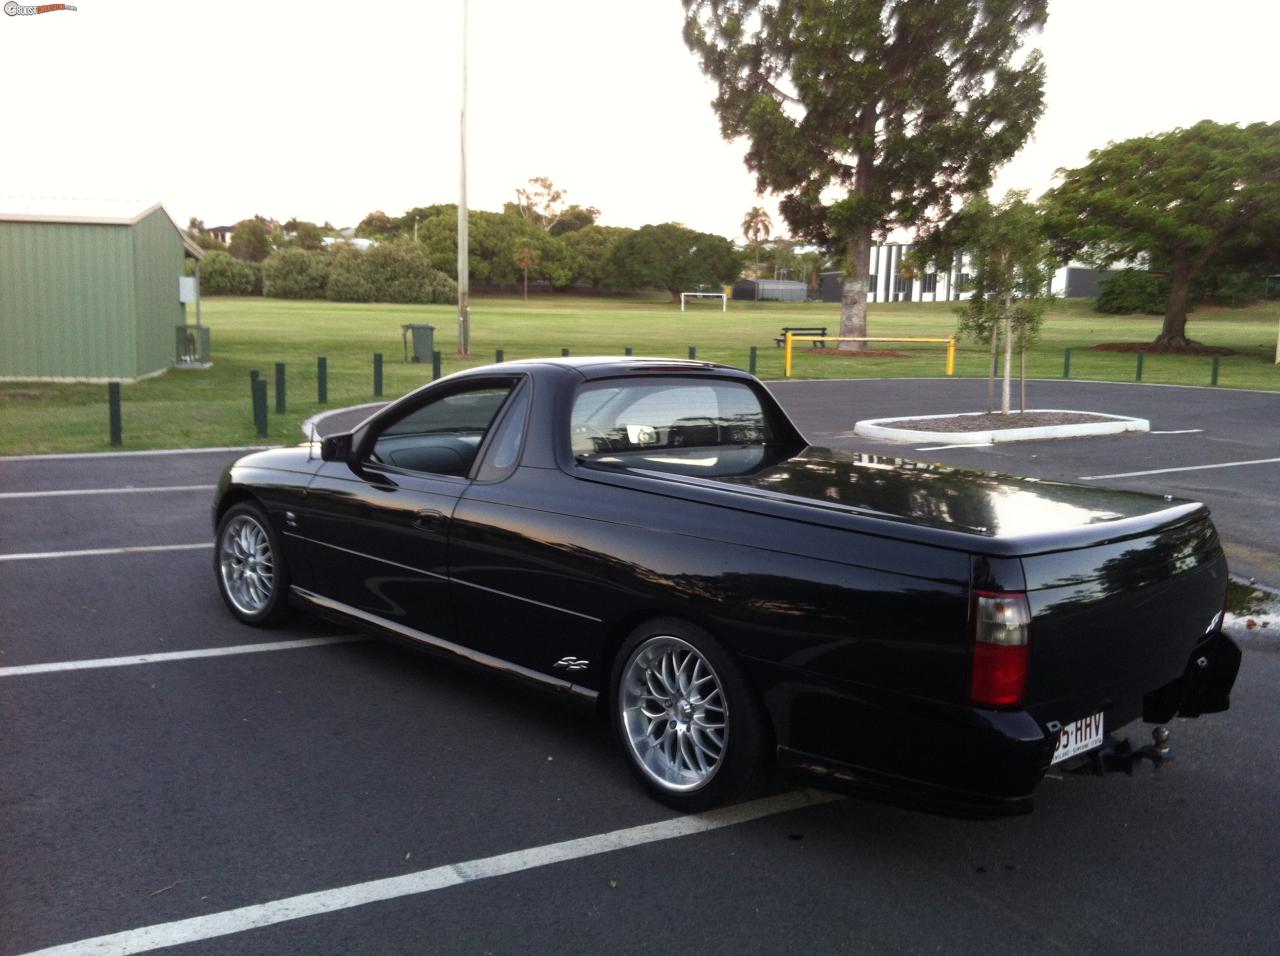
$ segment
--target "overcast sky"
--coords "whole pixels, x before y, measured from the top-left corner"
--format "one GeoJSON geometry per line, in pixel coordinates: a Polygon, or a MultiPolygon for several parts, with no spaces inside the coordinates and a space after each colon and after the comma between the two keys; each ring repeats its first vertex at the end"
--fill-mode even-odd
{"type": "MultiPolygon", "coordinates": [[[[353,225],[374,208],[395,215],[414,205],[457,201],[462,0],[330,2],[319,0],[77,0],[78,11],[0,18],[0,83],[4,96],[0,195],[161,199],[181,225],[193,214],[212,227],[254,214],[353,225]]],[[[574,201],[598,207],[604,224],[633,226],[672,220],[737,239],[744,212],[755,203],[775,211],[773,198],[758,199],[741,159],[745,144],[724,142],[709,102],[714,92],[681,40],[682,8],[678,0],[470,0],[469,196],[471,207],[498,210],[529,177],[547,175],[574,201]]],[[[995,190],[1048,188],[1055,168],[1084,163],[1088,150],[1114,140],[1211,119],[1225,121],[1279,120],[1275,66],[1280,7],[1272,0],[1053,0],[1047,29],[1030,40],[1046,53],[1047,109],[1034,139],[1000,174],[995,190]]]]}

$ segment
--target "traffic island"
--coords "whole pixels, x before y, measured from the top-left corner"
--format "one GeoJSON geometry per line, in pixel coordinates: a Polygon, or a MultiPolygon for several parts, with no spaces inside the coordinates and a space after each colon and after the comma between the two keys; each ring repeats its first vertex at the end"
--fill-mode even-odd
{"type": "Polygon", "coordinates": [[[986,444],[1020,441],[1086,437],[1150,431],[1149,420],[1124,416],[1066,410],[1041,409],[1007,413],[966,413],[863,420],[855,424],[854,433],[864,437],[903,442],[938,442],[950,444],[986,444]]]}

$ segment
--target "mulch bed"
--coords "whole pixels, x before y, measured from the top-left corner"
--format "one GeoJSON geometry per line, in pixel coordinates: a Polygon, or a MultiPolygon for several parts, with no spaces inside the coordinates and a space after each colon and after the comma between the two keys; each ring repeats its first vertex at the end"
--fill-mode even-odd
{"type": "Polygon", "coordinates": [[[959,432],[983,431],[993,429],[1023,428],[1114,421],[1109,417],[1091,413],[1064,411],[1028,411],[1022,412],[957,415],[943,418],[907,419],[877,423],[878,425],[916,431],[959,432]]]}
{"type": "Polygon", "coordinates": [[[877,350],[871,349],[863,350],[818,349],[814,348],[802,353],[798,352],[795,354],[813,354],[852,358],[909,358],[910,356],[902,352],[890,350],[877,350]]]}
{"type": "Polygon", "coordinates": [[[1142,352],[1150,354],[1196,356],[1210,356],[1217,355],[1228,356],[1237,354],[1236,350],[1226,347],[1207,346],[1197,343],[1192,343],[1186,346],[1176,346],[1156,345],[1152,343],[1115,342],[1098,344],[1090,347],[1090,350],[1132,353],[1142,352]]]}

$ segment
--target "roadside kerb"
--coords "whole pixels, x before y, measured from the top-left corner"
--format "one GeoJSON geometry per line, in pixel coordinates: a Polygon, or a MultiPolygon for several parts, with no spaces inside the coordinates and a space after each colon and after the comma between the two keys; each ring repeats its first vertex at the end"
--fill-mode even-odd
{"type": "MultiPolygon", "coordinates": [[[[953,444],[989,444],[1007,442],[1114,435],[1129,432],[1148,432],[1151,424],[1145,419],[1099,413],[1088,413],[1111,420],[1103,422],[1093,422],[1044,426],[963,431],[933,431],[891,427],[885,422],[918,421],[961,418],[965,415],[983,416],[987,413],[962,413],[923,416],[870,419],[857,422],[853,431],[860,436],[885,440],[916,443],[927,442],[945,442],[953,444]]],[[[1044,413],[1071,413],[1061,409],[1034,409],[1027,412],[1044,413]]]]}

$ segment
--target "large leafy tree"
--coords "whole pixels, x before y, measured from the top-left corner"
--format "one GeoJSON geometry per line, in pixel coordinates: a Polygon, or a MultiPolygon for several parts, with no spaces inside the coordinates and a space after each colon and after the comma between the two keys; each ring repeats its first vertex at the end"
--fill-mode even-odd
{"type": "Polygon", "coordinates": [[[1048,0],[685,0],[685,39],[719,89],[713,102],[726,138],[745,136],[751,141],[744,161],[757,177],[757,188],[783,194],[780,209],[792,233],[841,253],[846,267],[840,335],[865,337],[871,237],[897,225],[920,226],[948,217],[954,197],[980,192],[990,184],[995,169],[1019,150],[1042,113],[1044,70],[1038,50],[1021,55],[1022,37],[1045,23],[1048,0]]]}
{"type": "Polygon", "coordinates": [[[621,239],[613,249],[611,273],[620,287],[636,289],[648,288],[668,290],[674,301],[679,301],[680,292],[693,290],[702,285],[720,285],[736,279],[742,266],[739,253],[730,241],[721,236],[697,232],[673,222],[657,225],[647,225],[621,239]]]}
{"type": "Polygon", "coordinates": [[[1169,269],[1170,293],[1162,329],[1154,344],[1175,349],[1192,344],[1185,331],[1193,281],[1219,258],[1244,245],[1262,244],[1280,206],[1280,123],[1257,123],[1246,126],[1203,121],[1189,128],[1122,141],[1090,153],[1090,163],[1078,169],[1059,171],[1064,181],[1046,196],[1050,221],[1064,255],[1082,254],[1099,263],[1146,256],[1153,265],[1169,269]]]}

